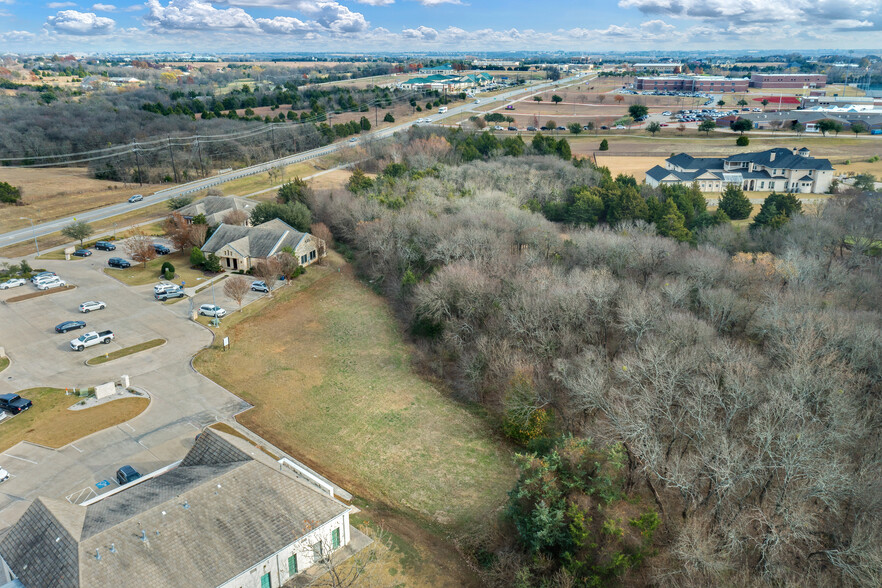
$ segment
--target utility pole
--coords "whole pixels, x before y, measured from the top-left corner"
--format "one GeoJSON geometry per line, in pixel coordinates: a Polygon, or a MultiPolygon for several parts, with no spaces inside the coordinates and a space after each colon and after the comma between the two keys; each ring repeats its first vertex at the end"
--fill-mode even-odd
{"type": "Polygon", "coordinates": [[[171,160],[175,181],[175,183],[179,183],[178,175],[173,155],[173,152],[170,141],[170,137],[171,136],[167,135],[167,145],[171,160]]]}
{"type": "Polygon", "coordinates": [[[202,171],[202,176],[204,179],[205,175],[205,171],[202,156],[201,149],[201,145],[197,137],[196,142],[201,169],[202,171]]]}
{"type": "Polygon", "coordinates": [[[375,104],[375,128],[378,128],[378,104],[375,104]]]}
{"type": "Polygon", "coordinates": [[[134,151],[136,158],[136,163],[138,171],[138,177],[139,185],[143,185],[141,169],[140,164],[139,151],[136,144],[133,140],[132,146],[132,150],[134,151]]]}
{"type": "Polygon", "coordinates": [[[274,131],[275,123],[270,123],[271,133],[271,145],[274,158],[277,158],[276,147],[274,135],[274,131]]]}

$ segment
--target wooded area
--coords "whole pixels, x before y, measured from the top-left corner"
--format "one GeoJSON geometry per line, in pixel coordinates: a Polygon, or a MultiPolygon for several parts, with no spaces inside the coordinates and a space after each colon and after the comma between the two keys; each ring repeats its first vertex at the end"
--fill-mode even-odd
{"type": "MultiPolygon", "coordinates": [[[[418,130],[375,149],[365,167],[381,175],[354,174],[349,191],[319,192],[309,197],[314,219],[326,224],[354,259],[365,280],[387,296],[421,351],[422,365],[463,400],[480,403],[497,416],[501,432],[524,447],[520,478],[505,516],[458,540],[490,585],[605,586],[619,577],[628,585],[697,586],[732,585],[879,585],[882,581],[882,487],[879,483],[879,396],[882,379],[882,266],[879,259],[882,207],[878,195],[853,193],[831,199],[816,213],[776,213],[776,222],[738,231],[727,222],[687,225],[678,203],[689,195],[655,190],[555,154],[541,157],[531,145],[520,157],[502,156],[503,148],[489,150],[466,163],[461,154],[485,138],[418,130]],[[538,212],[581,192],[597,198],[606,212],[589,221],[551,222],[538,212]],[[643,213],[657,205],[680,217],[687,235],[662,236],[664,222],[643,213]]],[[[694,202],[693,219],[709,214],[694,202]]]]}

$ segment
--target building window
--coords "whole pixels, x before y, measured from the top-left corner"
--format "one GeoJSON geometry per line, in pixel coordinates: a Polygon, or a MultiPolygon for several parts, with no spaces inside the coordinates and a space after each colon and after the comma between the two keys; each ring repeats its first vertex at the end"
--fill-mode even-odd
{"type": "Polygon", "coordinates": [[[323,552],[322,544],[320,541],[312,544],[313,560],[314,562],[318,562],[322,560],[323,552]]]}
{"type": "Polygon", "coordinates": [[[316,252],[315,250],[311,250],[309,254],[309,259],[310,261],[316,259],[316,252]]]}
{"type": "Polygon", "coordinates": [[[341,529],[337,528],[332,531],[332,548],[337,550],[340,546],[340,530],[341,529]]]}
{"type": "Polygon", "coordinates": [[[760,184],[760,189],[761,191],[764,187],[764,181],[761,181],[760,184]]]}
{"type": "Polygon", "coordinates": [[[289,574],[293,576],[298,573],[297,558],[296,552],[288,558],[288,562],[289,574]]]}
{"type": "Polygon", "coordinates": [[[270,573],[267,573],[262,576],[261,577],[261,588],[272,588],[271,580],[271,576],[270,573]]]}
{"type": "Polygon", "coordinates": [[[301,264],[306,264],[308,260],[308,259],[307,255],[302,255],[301,258],[301,264]]]}

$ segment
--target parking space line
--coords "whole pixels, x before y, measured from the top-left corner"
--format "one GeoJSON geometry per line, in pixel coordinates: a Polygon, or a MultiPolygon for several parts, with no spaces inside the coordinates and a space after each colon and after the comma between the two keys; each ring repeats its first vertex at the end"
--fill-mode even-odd
{"type": "Polygon", "coordinates": [[[122,423],[122,425],[124,425],[128,427],[131,431],[131,432],[135,432],[135,430],[130,424],[126,423],[122,423]]]}
{"type": "Polygon", "coordinates": [[[70,447],[71,447],[78,451],[78,452],[82,453],[84,452],[73,444],[71,442],[70,447]]]}
{"type": "Polygon", "coordinates": [[[4,453],[3,456],[12,458],[31,463],[31,464],[38,465],[38,462],[28,459],[4,453]]]}
{"type": "Polygon", "coordinates": [[[202,429],[190,421],[187,421],[188,424],[198,431],[202,431],[202,429]]]}

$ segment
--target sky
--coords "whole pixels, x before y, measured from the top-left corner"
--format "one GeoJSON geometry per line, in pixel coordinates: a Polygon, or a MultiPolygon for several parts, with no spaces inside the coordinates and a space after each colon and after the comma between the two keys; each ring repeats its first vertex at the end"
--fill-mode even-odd
{"type": "Polygon", "coordinates": [[[0,52],[180,51],[201,53],[224,52],[494,51],[517,50],[618,51],[702,49],[756,50],[843,49],[882,47],[882,0],[149,0],[61,1],[0,0],[0,52]]]}

